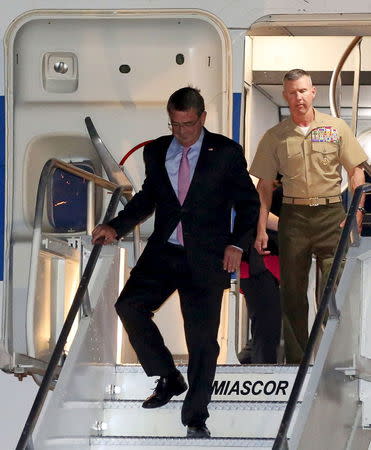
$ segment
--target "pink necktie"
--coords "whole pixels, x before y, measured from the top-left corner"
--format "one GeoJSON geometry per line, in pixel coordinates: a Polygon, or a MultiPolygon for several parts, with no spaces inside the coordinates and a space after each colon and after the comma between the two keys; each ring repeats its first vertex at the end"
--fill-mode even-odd
{"type": "MultiPolygon", "coordinates": [[[[179,168],[178,177],[178,198],[181,205],[182,205],[187,194],[189,188],[190,182],[190,169],[188,157],[188,153],[191,148],[186,148],[182,147],[182,156],[179,168]]],[[[182,225],[180,221],[177,227],[177,240],[183,245],[184,243],[183,238],[182,225]]]]}

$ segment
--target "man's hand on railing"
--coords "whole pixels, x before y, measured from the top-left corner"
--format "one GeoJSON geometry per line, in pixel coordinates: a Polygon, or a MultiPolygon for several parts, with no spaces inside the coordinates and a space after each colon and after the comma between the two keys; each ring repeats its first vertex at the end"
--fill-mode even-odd
{"type": "Polygon", "coordinates": [[[96,244],[107,245],[112,243],[116,241],[117,235],[115,229],[108,225],[102,224],[100,224],[95,227],[92,232],[92,244],[96,244]]]}

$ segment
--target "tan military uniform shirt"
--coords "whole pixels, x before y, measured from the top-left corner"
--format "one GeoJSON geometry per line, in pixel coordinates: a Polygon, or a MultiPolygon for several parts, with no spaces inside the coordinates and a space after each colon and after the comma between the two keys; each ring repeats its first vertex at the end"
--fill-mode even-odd
{"type": "Polygon", "coordinates": [[[346,123],[342,120],[314,110],[315,118],[305,136],[291,118],[286,119],[266,132],[260,142],[250,170],[251,174],[259,178],[270,180],[275,180],[277,172],[282,174],[283,191],[285,196],[303,198],[337,196],[341,191],[341,165],[348,171],[367,160],[367,156],[346,123]]]}

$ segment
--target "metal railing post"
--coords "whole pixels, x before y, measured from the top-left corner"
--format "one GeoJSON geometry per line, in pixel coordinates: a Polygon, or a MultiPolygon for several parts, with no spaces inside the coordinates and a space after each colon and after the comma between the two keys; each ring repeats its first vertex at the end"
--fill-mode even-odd
{"type": "Polygon", "coordinates": [[[87,188],[87,212],[86,229],[86,233],[90,236],[95,225],[95,185],[93,181],[88,181],[87,188]]]}

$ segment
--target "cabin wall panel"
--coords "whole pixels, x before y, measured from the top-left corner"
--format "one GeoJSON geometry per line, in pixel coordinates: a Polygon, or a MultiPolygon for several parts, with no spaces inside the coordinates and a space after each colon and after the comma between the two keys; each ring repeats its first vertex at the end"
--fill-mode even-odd
{"type": "Polygon", "coordinates": [[[250,88],[250,101],[249,110],[247,117],[248,124],[246,128],[250,131],[247,137],[247,147],[249,150],[246,156],[248,161],[248,165],[250,166],[255,155],[258,144],[264,133],[270,128],[279,122],[279,110],[276,104],[263,94],[255,87],[250,88]]]}

